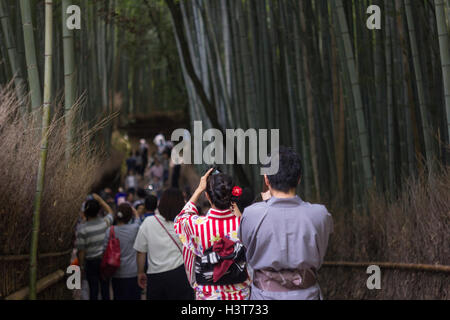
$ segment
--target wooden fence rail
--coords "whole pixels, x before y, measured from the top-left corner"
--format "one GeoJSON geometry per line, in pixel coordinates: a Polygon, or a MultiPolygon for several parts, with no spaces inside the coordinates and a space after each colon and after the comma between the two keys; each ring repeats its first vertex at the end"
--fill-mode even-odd
{"type": "MultiPolygon", "coordinates": [[[[442,272],[446,273],[450,272],[450,266],[437,264],[433,265],[429,264],[398,263],[392,262],[358,262],[336,261],[326,261],[323,263],[323,267],[345,267],[362,268],[367,267],[370,265],[376,265],[383,268],[391,269],[413,270],[418,271],[442,272]]],[[[1,256],[0,254],[0,261],[17,261],[29,259],[29,255],[17,255],[1,256]]],[[[39,258],[43,258],[54,257],[62,256],[70,253],[74,249],[70,249],[62,252],[55,252],[49,253],[39,254],[39,258]]]]}
{"type": "Polygon", "coordinates": [[[415,264],[405,263],[378,262],[354,262],[338,261],[336,262],[324,262],[322,267],[342,267],[363,268],[367,267],[371,265],[376,265],[382,268],[388,269],[407,270],[421,271],[450,273],[450,266],[444,265],[415,264]]]}
{"type": "MultiPolygon", "coordinates": [[[[433,265],[427,264],[398,263],[386,262],[359,262],[337,261],[327,261],[322,264],[324,268],[340,267],[351,268],[365,268],[371,265],[376,265],[384,269],[407,270],[421,272],[433,272],[450,273],[450,266],[437,264],[433,265]]],[[[38,281],[37,286],[38,293],[39,293],[50,287],[58,282],[64,277],[65,273],[62,269],[57,271],[46,276],[38,281]]],[[[23,300],[28,296],[29,288],[25,287],[5,298],[7,300],[23,300]]],[[[17,261],[29,259],[29,255],[12,255],[8,256],[0,256],[0,261],[17,261]]],[[[65,255],[71,253],[72,249],[61,252],[57,252],[40,254],[38,258],[56,257],[65,255]]]]}
{"type": "MultiPolygon", "coordinates": [[[[28,258],[31,257],[27,254],[23,255],[11,255],[1,256],[0,254],[0,261],[18,261],[30,259],[28,258]]],[[[57,257],[65,255],[71,253],[74,249],[70,249],[62,252],[54,252],[50,253],[38,254],[38,258],[42,258],[57,257]]]]}
{"type": "MultiPolygon", "coordinates": [[[[57,271],[53,273],[46,276],[38,281],[36,286],[37,290],[37,294],[57,283],[63,278],[64,278],[65,272],[62,270],[57,270],[57,271]]],[[[6,297],[5,300],[23,300],[27,298],[29,294],[29,287],[26,287],[6,297]]]]}

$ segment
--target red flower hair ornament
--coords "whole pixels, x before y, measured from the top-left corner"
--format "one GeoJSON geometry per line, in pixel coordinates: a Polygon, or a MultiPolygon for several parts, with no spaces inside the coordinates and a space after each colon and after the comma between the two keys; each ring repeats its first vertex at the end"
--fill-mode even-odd
{"type": "Polygon", "coordinates": [[[241,188],[238,186],[234,186],[232,190],[232,202],[236,202],[242,194],[242,188],[241,188]]]}

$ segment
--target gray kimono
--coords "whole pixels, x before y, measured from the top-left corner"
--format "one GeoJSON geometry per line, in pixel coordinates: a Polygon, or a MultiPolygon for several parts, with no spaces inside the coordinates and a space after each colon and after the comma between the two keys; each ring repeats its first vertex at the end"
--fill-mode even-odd
{"type": "MultiPolygon", "coordinates": [[[[328,243],[329,236],[333,229],[333,221],[331,216],[324,205],[311,204],[303,201],[296,195],[292,198],[284,199],[272,197],[269,201],[256,203],[244,210],[239,230],[238,235],[247,250],[247,261],[252,270],[260,270],[271,268],[278,271],[289,269],[305,269],[314,268],[318,271],[322,264],[328,243]]],[[[320,288],[317,283],[306,289],[284,292],[264,291],[252,285],[251,299],[256,300],[272,299],[283,300],[292,300],[317,299],[321,298],[320,288]]]]}

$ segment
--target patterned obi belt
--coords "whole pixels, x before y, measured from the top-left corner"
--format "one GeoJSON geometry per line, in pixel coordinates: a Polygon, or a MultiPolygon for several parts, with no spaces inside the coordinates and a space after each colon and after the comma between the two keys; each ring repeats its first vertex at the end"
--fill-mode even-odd
{"type": "Polygon", "coordinates": [[[203,256],[200,257],[196,256],[195,267],[196,282],[200,285],[231,285],[245,282],[248,277],[246,266],[245,249],[241,243],[232,241],[225,238],[217,242],[205,251],[203,256]]]}
{"type": "Polygon", "coordinates": [[[317,277],[315,269],[311,268],[312,269],[292,270],[283,270],[277,271],[273,269],[269,269],[255,270],[253,282],[256,287],[264,291],[283,292],[305,289],[311,287],[317,283],[317,277]]]}

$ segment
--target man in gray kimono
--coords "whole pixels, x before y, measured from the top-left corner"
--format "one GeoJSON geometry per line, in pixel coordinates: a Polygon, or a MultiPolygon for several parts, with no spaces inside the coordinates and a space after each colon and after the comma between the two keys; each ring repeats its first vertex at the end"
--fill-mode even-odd
{"type": "Polygon", "coordinates": [[[279,300],[290,300],[321,299],[322,295],[317,280],[317,272],[321,266],[326,252],[329,236],[333,229],[333,223],[332,218],[325,206],[306,202],[296,195],[296,189],[301,179],[301,167],[299,155],[288,148],[280,147],[278,156],[279,164],[279,170],[275,175],[263,176],[269,191],[262,196],[265,201],[254,204],[244,210],[238,234],[242,242],[247,249],[247,262],[254,271],[251,296],[252,300],[274,299],[279,300]]]}

